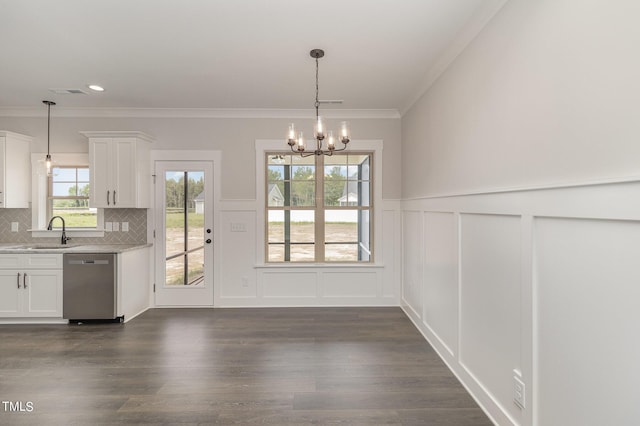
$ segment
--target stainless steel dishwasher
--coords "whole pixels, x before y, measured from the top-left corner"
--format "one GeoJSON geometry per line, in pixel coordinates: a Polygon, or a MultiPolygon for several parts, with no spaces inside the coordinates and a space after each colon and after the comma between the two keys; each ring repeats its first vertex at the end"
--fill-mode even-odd
{"type": "Polygon", "coordinates": [[[117,299],[116,266],[116,255],[112,253],[98,254],[94,253],[82,254],[69,254],[63,254],[63,318],[71,320],[81,320],[116,319],[117,312],[116,303],[117,299]]]}

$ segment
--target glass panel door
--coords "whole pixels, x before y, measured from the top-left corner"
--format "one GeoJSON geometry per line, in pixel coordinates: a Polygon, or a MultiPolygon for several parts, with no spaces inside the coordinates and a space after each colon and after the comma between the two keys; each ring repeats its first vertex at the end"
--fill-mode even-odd
{"type": "Polygon", "coordinates": [[[156,182],[156,219],[155,223],[156,259],[156,287],[155,300],[157,306],[213,306],[213,222],[213,163],[204,161],[158,161],[155,166],[156,182]]]}
{"type": "Polygon", "coordinates": [[[166,259],[165,286],[195,286],[204,285],[204,246],[205,242],[204,209],[205,198],[204,185],[204,171],[176,171],[165,171],[165,249],[166,259]]]}

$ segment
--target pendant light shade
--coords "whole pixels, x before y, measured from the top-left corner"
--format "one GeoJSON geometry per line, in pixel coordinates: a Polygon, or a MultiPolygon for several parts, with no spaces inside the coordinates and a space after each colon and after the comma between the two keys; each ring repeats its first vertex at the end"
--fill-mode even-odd
{"type": "Polygon", "coordinates": [[[47,176],[51,174],[52,162],[50,151],[50,109],[52,105],[56,105],[56,103],[52,101],[43,100],[42,102],[47,106],[47,152],[45,160],[47,172],[47,176]]]}

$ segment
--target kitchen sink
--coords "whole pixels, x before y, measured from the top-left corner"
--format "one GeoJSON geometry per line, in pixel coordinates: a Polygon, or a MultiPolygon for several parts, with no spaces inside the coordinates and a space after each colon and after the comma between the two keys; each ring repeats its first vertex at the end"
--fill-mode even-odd
{"type": "Polygon", "coordinates": [[[75,245],[50,244],[35,244],[33,245],[27,245],[23,247],[24,249],[31,250],[41,250],[62,249],[66,249],[71,248],[77,246],[75,245]]]}

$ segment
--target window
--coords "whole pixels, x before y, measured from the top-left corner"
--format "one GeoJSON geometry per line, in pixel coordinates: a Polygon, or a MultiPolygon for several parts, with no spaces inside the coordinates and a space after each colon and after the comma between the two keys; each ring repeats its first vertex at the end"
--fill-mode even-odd
{"type": "Polygon", "coordinates": [[[371,240],[372,206],[371,153],[337,153],[332,156],[311,156],[304,158],[294,154],[272,152],[266,154],[265,198],[266,202],[266,262],[372,262],[371,240]]]}
{"type": "MultiPolygon", "coordinates": [[[[97,228],[97,209],[93,208],[89,208],[89,168],[85,166],[57,166],[52,168],[51,175],[48,180],[47,211],[47,224],[52,217],[57,216],[63,217],[67,228],[97,228]]],[[[60,227],[61,223],[56,221],[54,225],[60,227]]]]}

